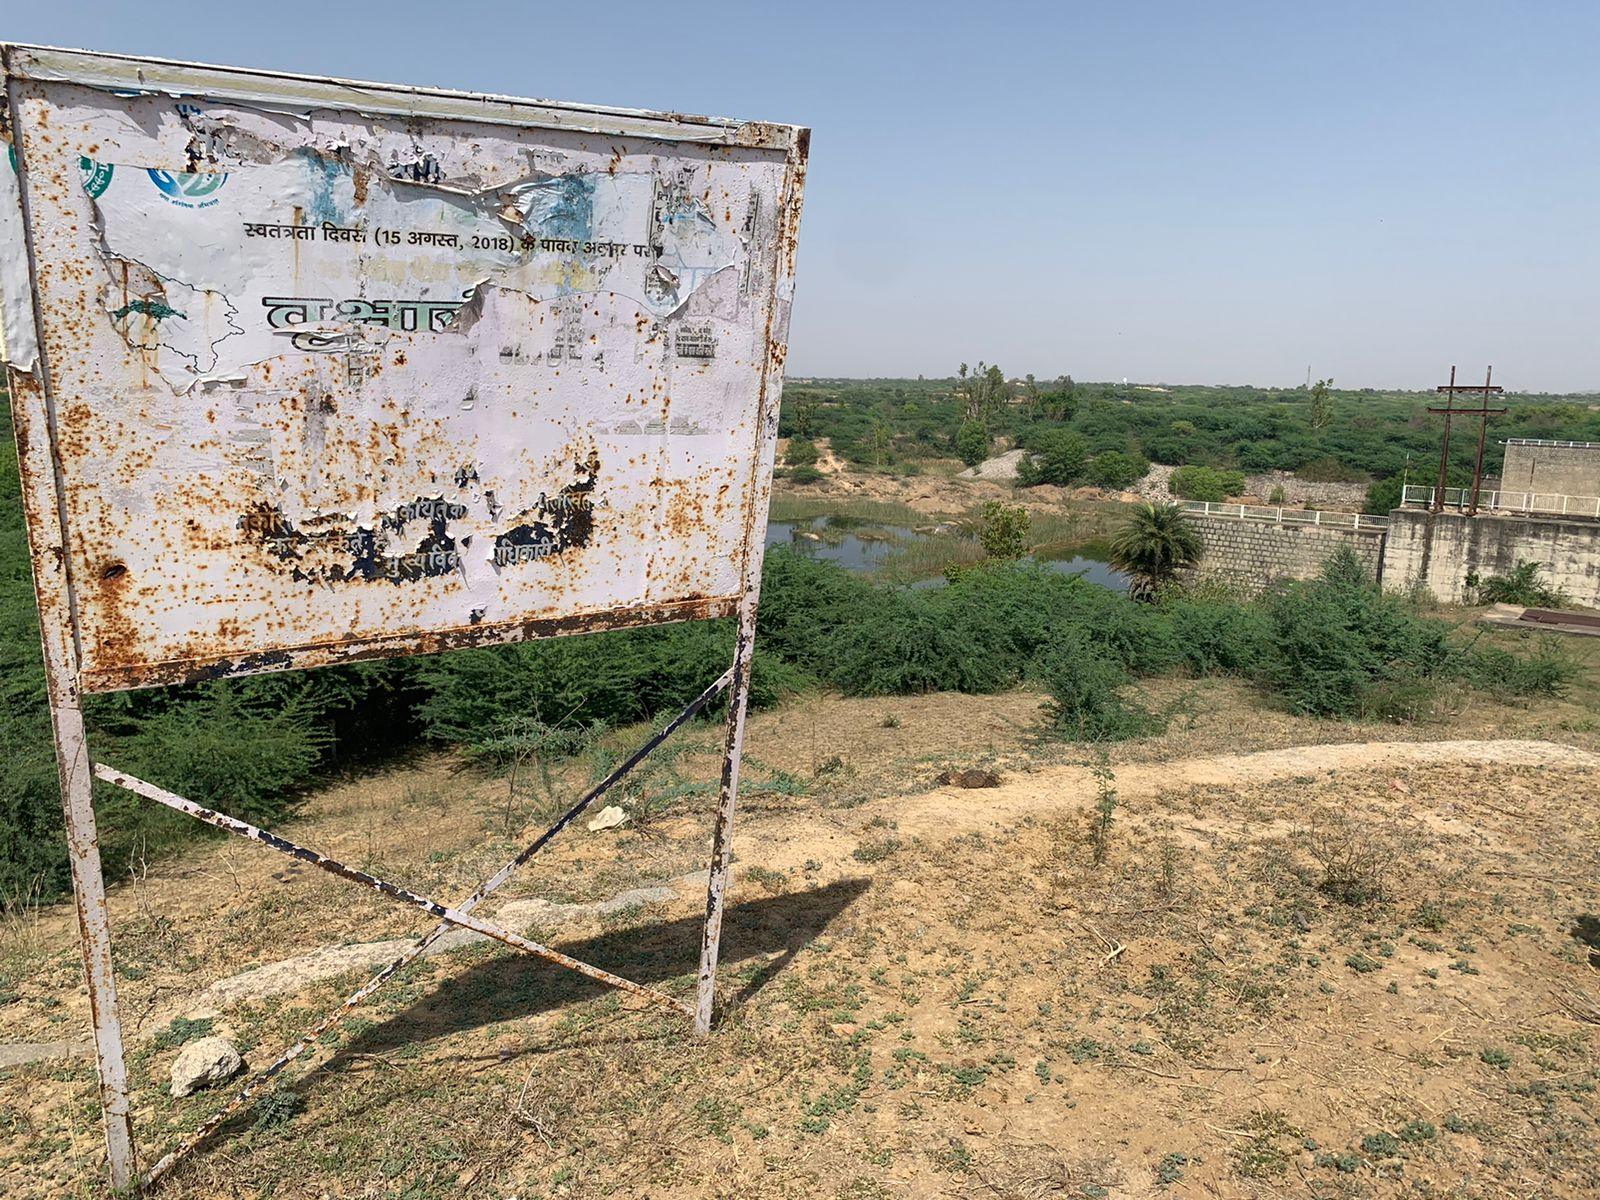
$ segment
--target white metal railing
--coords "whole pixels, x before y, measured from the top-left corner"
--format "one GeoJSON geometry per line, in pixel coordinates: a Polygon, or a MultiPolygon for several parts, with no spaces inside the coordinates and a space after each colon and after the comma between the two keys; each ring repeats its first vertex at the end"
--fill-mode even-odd
{"type": "MultiPolygon", "coordinates": [[[[1477,510],[1491,512],[1575,516],[1600,518],[1600,496],[1574,496],[1561,494],[1479,489],[1477,496],[1477,510]]],[[[1428,507],[1434,503],[1436,488],[1432,485],[1404,485],[1401,505],[1428,507]]],[[[1465,509],[1471,506],[1472,488],[1446,487],[1443,491],[1443,507],[1465,509]]]]}
{"type": "Polygon", "coordinates": [[[1280,506],[1258,506],[1242,504],[1196,501],[1180,501],[1180,507],[1185,511],[1200,515],[1220,517],[1236,520],[1284,525],[1311,526],[1345,529],[1377,531],[1388,528],[1388,517],[1354,513],[1285,508],[1280,506]]]}
{"type": "Polygon", "coordinates": [[[1600,449],[1600,442],[1587,442],[1513,437],[1500,440],[1502,445],[1519,445],[1587,449],[1600,449]]]}

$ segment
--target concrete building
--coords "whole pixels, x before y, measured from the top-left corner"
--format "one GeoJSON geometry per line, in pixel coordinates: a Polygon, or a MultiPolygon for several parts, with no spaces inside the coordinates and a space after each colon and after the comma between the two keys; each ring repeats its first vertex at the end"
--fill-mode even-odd
{"type": "Polygon", "coordinates": [[[1503,443],[1505,450],[1504,463],[1499,488],[1505,493],[1531,493],[1548,496],[1600,497],[1600,443],[1511,438],[1503,443]]]}

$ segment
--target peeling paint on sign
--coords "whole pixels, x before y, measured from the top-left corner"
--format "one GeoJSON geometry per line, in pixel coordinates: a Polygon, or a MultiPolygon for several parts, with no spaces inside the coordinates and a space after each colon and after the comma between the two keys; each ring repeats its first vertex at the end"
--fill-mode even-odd
{"type": "Polygon", "coordinates": [[[18,160],[12,143],[9,121],[0,115],[0,198],[0,359],[18,371],[32,373],[36,366],[38,350],[33,314],[18,170],[18,160]]]}
{"type": "Polygon", "coordinates": [[[18,171],[0,163],[0,324],[14,371],[32,371],[34,312],[40,316],[82,678],[90,691],[733,611],[771,465],[804,150],[803,130],[543,105],[523,124],[515,101],[472,107],[418,93],[402,116],[379,88],[357,106],[342,85],[273,81],[197,68],[195,88],[84,86],[58,53],[11,51],[7,90],[18,171]]]}

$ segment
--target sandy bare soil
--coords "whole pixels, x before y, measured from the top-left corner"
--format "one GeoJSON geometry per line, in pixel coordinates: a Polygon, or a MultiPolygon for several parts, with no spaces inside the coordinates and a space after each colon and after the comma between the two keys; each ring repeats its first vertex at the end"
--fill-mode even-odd
{"type": "MultiPolygon", "coordinates": [[[[1572,713],[1462,713],[1477,740],[1297,721],[1222,689],[1196,726],[1125,748],[1103,765],[1038,741],[1034,696],[805,701],[757,718],[751,744],[755,782],[740,828],[721,1027],[706,1044],[690,1041],[681,1021],[489,944],[468,945],[415,966],[383,990],[265,1110],[251,1110],[165,1188],[171,1197],[230,1196],[1226,1196],[1589,1196],[1600,1183],[1595,1134],[1600,983],[1586,938],[1597,939],[1600,767],[1590,731],[1548,738],[1572,713]],[[942,764],[998,765],[1003,785],[981,791],[929,786],[942,764]],[[1116,792],[1108,825],[1095,818],[1104,791],[1116,792]]],[[[248,969],[421,929],[406,912],[256,847],[218,842],[117,888],[113,898],[140,1137],[159,1150],[223,1102],[225,1091],[173,1102],[162,1088],[188,1016],[232,1037],[257,1067],[360,980],[360,946],[345,971],[254,997],[216,986],[248,969]]],[[[673,766],[680,798],[616,832],[573,834],[512,887],[502,908],[568,951],[682,996],[691,990],[705,838],[704,801],[678,786],[710,762],[717,731],[705,726],[673,766]]],[[[447,899],[465,893],[510,850],[504,781],[466,776],[434,759],[327,791],[292,834],[447,899]]],[[[76,1059],[14,1066],[0,1074],[0,1191],[9,1196],[91,1195],[100,1169],[92,1065],[76,1059]]],[[[68,914],[58,908],[6,927],[5,962],[20,982],[1,1015],[7,1042],[81,1037],[83,1009],[68,914]]]]}

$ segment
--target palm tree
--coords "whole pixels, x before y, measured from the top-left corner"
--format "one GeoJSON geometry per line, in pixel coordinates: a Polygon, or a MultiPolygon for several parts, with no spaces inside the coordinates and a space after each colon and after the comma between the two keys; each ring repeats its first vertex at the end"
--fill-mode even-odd
{"type": "Polygon", "coordinates": [[[1203,542],[1179,505],[1149,502],[1141,506],[1129,521],[1110,540],[1110,565],[1132,576],[1130,594],[1136,598],[1148,598],[1178,570],[1194,566],[1204,554],[1203,542]]]}

